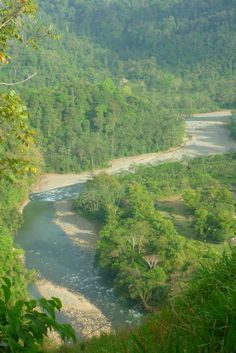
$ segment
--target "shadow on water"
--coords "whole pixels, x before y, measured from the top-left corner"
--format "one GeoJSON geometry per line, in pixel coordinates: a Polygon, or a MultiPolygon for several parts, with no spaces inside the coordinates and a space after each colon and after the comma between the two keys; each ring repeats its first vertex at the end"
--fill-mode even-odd
{"type": "Polygon", "coordinates": [[[32,201],[24,210],[24,221],[17,237],[17,243],[26,251],[26,264],[27,268],[35,268],[43,278],[57,285],[81,294],[93,304],[100,309],[103,314],[111,321],[114,327],[126,324],[132,323],[140,318],[140,313],[135,308],[131,308],[128,303],[118,298],[114,293],[113,289],[103,277],[99,274],[99,270],[94,265],[95,251],[84,247],[80,247],[79,244],[74,244],[61,228],[54,223],[55,211],[54,201],[67,199],[77,196],[81,190],[82,185],[56,189],[49,192],[35,194],[31,195],[32,201]]]}

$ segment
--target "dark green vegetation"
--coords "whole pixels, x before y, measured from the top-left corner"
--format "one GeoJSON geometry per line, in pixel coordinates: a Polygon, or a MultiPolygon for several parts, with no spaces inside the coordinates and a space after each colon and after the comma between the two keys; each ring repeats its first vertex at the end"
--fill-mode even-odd
{"type": "Polygon", "coordinates": [[[235,25],[234,0],[203,1],[187,0],[126,1],[64,0],[50,2],[41,0],[39,4],[41,19],[47,24],[53,23],[61,39],[53,42],[45,39],[40,43],[40,49],[36,52],[29,48],[20,49],[12,44],[12,51],[18,53],[2,73],[6,81],[16,81],[38,71],[37,75],[25,85],[17,86],[32,114],[32,125],[37,131],[44,153],[47,170],[58,171],[79,171],[83,169],[92,169],[117,156],[164,150],[181,143],[183,135],[183,117],[192,111],[209,110],[220,108],[231,108],[235,106],[235,73],[234,69],[235,25]]]}
{"type": "MultiPolygon", "coordinates": [[[[58,324],[55,320],[55,310],[60,310],[61,304],[59,300],[55,298],[48,300],[42,299],[38,301],[33,300],[27,301],[27,286],[32,276],[25,268],[23,251],[14,247],[13,237],[21,223],[21,216],[19,212],[20,204],[27,196],[30,184],[35,180],[40,162],[40,157],[36,147],[33,131],[29,128],[27,111],[20,98],[13,90],[6,93],[0,93],[0,352],[9,353],[35,353],[43,350],[40,347],[49,330],[56,330],[64,341],[68,338],[76,340],[71,326],[58,324]]],[[[8,59],[6,52],[8,40],[15,37],[21,40],[22,38],[17,25],[21,18],[32,15],[36,9],[33,1],[16,1],[7,0],[1,2],[0,15],[0,62],[5,65],[8,59]]]]}
{"type": "Polygon", "coordinates": [[[48,300],[42,298],[38,301],[34,300],[27,301],[19,300],[15,302],[12,296],[12,286],[11,281],[7,278],[3,278],[3,283],[0,289],[0,352],[11,353],[36,353],[42,351],[42,346],[44,343],[44,339],[48,334],[48,330],[58,332],[63,340],[72,339],[76,343],[76,339],[73,330],[69,325],[56,323],[55,312],[61,310],[61,303],[59,299],[55,298],[48,300]]]}
{"type": "Polygon", "coordinates": [[[94,338],[72,349],[66,348],[59,350],[67,353],[128,353],[177,353],[181,352],[192,353],[235,353],[236,317],[236,249],[228,250],[228,255],[224,254],[217,261],[211,261],[198,269],[194,276],[185,289],[180,294],[170,301],[168,305],[142,323],[140,327],[110,335],[94,338]]]}
{"type": "Polygon", "coordinates": [[[21,223],[21,216],[19,212],[20,205],[23,200],[27,198],[30,183],[36,178],[38,167],[40,164],[40,157],[37,151],[33,134],[28,125],[28,117],[26,109],[20,99],[13,91],[7,94],[0,94],[0,191],[0,277],[4,276],[8,276],[12,279],[13,287],[13,294],[16,298],[25,296],[27,284],[29,279],[29,274],[25,271],[23,261],[24,257],[22,251],[14,248],[13,243],[13,237],[21,223]]]}
{"type": "Polygon", "coordinates": [[[151,310],[169,294],[175,294],[177,282],[185,280],[204,258],[214,257],[217,246],[212,246],[210,242],[222,242],[233,237],[236,230],[236,221],[234,217],[235,207],[235,201],[231,193],[227,188],[234,189],[236,162],[235,154],[223,156],[204,157],[182,163],[178,162],[164,164],[153,167],[142,167],[136,170],[135,174],[124,174],[118,177],[101,174],[88,182],[86,188],[74,203],[75,209],[82,210],[85,214],[100,220],[103,225],[97,247],[98,263],[102,269],[113,277],[115,286],[122,294],[129,298],[141,301],[146,310],[151,310]],[[181,229],[176,227],[169,217],[163,215],[163,197],[171,197],[184,194],[185,206],[182,211],[184,216],[190,212],[194,213],[190,227],[197,232],[181,233],[181,229]]]}
{"type": "MultiPolygon", "coordinates": [[[[40,159],[24,105],[18,95],[5,89],[7,85],[25,78],[37,71],[37,75],[25,85],[15,86],[28,105],[32,115],[31,127],[36,128],[48,170],[61,171],[77,171],[103,165],[112,157],[163,150],[181,143],[184,131],[183,119],[189,112],[222,108],[235,108],[235,22],[234,1],[173,0],[111,1],[80,0],[40,1],[42,19],[46,24],[55,23],[57,33],[62,34],[60,41],[51,42],[44,36],[51,31],[40,26],[34,18],[35,2],[30,0],[2,0],[0,10],[0,61],[1,65],[0,124],[0,277],[5,277],[0,296],[0,351],[38,352],[47,328],[54,327],[65,338],[73,333],[55,323],[54,311],[61,308],[58,300],[40,301],[41,306],[50,316],[36,310],[36,301],[26,301],[26,287],[31,275],[25,270],[22,251],[14,248],[13,237],[22,220],[18,210],[20,202],[26,195],[40,164],[40,159]],[[10,58],[6,51],[9,39],[17,38],[24,44],[22,49],[11,40],[10,58]],[[42,47],[35,53],[27,43],[35,45],[42,36],[42,47]]],[[[76,351],[99,352],[118,352],[208,352],[235,353],[235,249],[220,260],[197,271],[187,290],[178,296],[180,282],[183,286],[199,265],[199,261],[216,260],[219,243],[231,238],[235,231],[234,206],[231,191],[235,190],[235,155],[220,157],[202,158],[191,162],[166,164],[156,167],[140,168],[135,175],[123,175],[118,178],[100,174],[91,182],[74,206],[104,223],[98,244],[98,262],[105,272],[113,273],[115,287],[130,299],[141,301],[146,309],[152,311],[169,296],[171,305],[133,331],[105,337],[77,347],[76,351]],[[172,210],[182,213],[183,223],[172,217],[172,210]],[[178,208],[170,199],[174,195],[180,197],[178,208]],[[189,228],[185,223],[186,219],[192,224],[189,228]],[[187,207],[183,206],[182,193],[187,207]]],[[[234,137],[234,121],[230,126],[234,137]]]]}
{"type": "Polygon", "coordinates": [[[13,298],[23,298],[26,294],[26,289],[29,279],[29,275],[26,271],[23,264],[24,256],[22,251],[13,247],[13,237],[21,223],[21,217],[19,210],[22,200],[26,199],[28,194],[30,184],[35,180],[40,162],[40,157],[37,150],[33,132],[29,127],[27,111],[20,98],[12,91],[6,94],[0,93],[0,215],[0,277],[5,276],[9,276],[13,282],[12,291],[13,298]]]}

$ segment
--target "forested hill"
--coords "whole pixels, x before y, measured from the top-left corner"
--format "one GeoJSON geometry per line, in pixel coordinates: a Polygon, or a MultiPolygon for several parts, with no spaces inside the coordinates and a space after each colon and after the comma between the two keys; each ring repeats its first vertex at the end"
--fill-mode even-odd
{"type": "Polygon", "coordinates": [[[106,164],[108,160],[116,157],[164,150],[181,143],[184,131],[183,118],[191,112],[235,107],[235,70],[234,65],[235,25],[233,0],[225,1],[200,1],[190,0],[150,1],[60,0],[51,2],[38,0],[40,21],[46,24],[53,24],[56,33],[61,37],[58,41],[45,38],[39,42],[39,48],[36,52],[29,47],[21,49],[12,44],[13,58],[8,66],[1,73],[5,82],[16,82],[37,71],[38,75],[23,85],[15,86],[25,100],[32,116],[32,125],[37,131],[44,154],[47,170],[63,172],[90,169],[106,164]]]}
{"type": "Polygon", "coordinates": [[[231,34],[236,29],[236,18],[233,0],[216,0],[212,1],[198,0],[145,0],[141,1],[113,0],[103,0],[99,1],[93,0],[66,0],[63,7],[60,2],[48,3],[46,9],[51,13],[60,14],[57,22],[60,27],[63,22],[66,29],[64,18],[67,13],[70,18],[70,28],[79,35],[84,35],[91,38],[105,48],[109,48],[115,51],[120,58],[148,58],[153,55],[160,65],[172,67],[183,67],[187,65],[191,67],[201,64],[217,64],[224,70],[232,69],[236,37],[231,34]]]}

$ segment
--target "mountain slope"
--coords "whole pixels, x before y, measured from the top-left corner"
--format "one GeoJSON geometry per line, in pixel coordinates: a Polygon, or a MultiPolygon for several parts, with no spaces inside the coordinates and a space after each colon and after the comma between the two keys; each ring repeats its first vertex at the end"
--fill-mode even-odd
{"type": "Polygon", "coordinates": [[[13,44],[12,50],[18,51],[18,55],[3,73],[5,80],[16,81],[37,70],[38,75],[21,87],[16,87],[24,97],[32,113],[32,125],[37,130],[46,161],[46,169],[60,172],[90,169],[103,165],[110,159],[115,157],[162,150],[180,144],[183,136],[183,117],[191,112],[235,107],[235,51],[235,15],[233,1],[187,1],[183,0],[163,1],[93,1],[72,0],[52,2],[39,0],[40,19],[47,24],[53,23],[55,30],[60,36],[60,41],[43,38],[36,53],[29,48],[21,50],[13,44]]]}

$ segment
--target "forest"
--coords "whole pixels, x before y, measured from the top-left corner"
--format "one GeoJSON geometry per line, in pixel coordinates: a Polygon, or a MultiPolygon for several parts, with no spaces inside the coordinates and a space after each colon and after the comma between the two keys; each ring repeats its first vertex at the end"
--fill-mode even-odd
{"type": "MultiPolygon", "coordinates": [[[[59,0],[54,2],[27,0],[1,0],[0,5],[0,278],[0,352],[23,353],[36,353],[48,351],[44,340],[50,330],[57,331],[62,340],[70,339],[75,342],[75,334],[70,326],[56,322],[56,312],[61,310],[61,301],[56,298],[35,300],[30,298],[27,287],[34,277],[34,273],[26,269],[23,250],[15,247],[14,238],[22,222],[21,206],[33,185],[43,172],[77,172],[107,165],[111,158],[166,150],[180,145],[184,138],[185,120],[193,112],[212,111],[216,109],[235,109],[235,64],[236,20],[233,0],[141,0],[59,0]]],[[[99,220],[101,229],[99,235],[96,261],[104,276],[110,276],[117,294],[138,305],[151,314],[135,329],[91,339],[73,347],[62,348],[62,352],[100,352],[112,352],[165,353],[190,352],[194,349],[195,353],[234,353],[236,325],[235,292],[236,255],[232,240],[236,232],[235,207],[235,183],[236,155],[232,153],[227,155],[206,157],[139,168],[133,173],[125,173],[115,176],[100,174],[90,181],[73,204],[74,210],[93,220],[99,220]]],[[[229,126],[232,138],[236,136],[235,117],[229,126]]]]}
{"type": "Polygon", "coordinates": [[[183,163],[179,162],[165,163],[160,165],[140,168],[131,173],[118,176],[112,176],[105,174],[100,174],[87,183],[85,188],[74,203],[74,208],[78,211],[101,222],[102,227],[97,245],[97,256],[99,265],[106,275],[112,276],[116,290],[127,298],[140,301],[149,312],[165,300],[166,296],[174,295],[181,281],[185,282],[200,263],[209,258],[217,256],[222,250],[220,244],[229,241],[233,238],[236,231],[235,208],[235,199],[232,192],[235,186],[236,155],[230,154],[224,156],[202,157],[183,163]],[[177,213],[182,217],[180,222],[173,215],[177,213]]]}
{"type": "MultiPolygon", "coordinates": [[[[74,330],[68,325],[58,323],[55,319],[55,312],[61,310],[61,301],[55,297],[48,300],[42,298],[38,301],[30,297],[28,290],[28,284],[34,279],[34,273],[26,268],[24,258],[24,251],[15,246],[14,237],[22,222],[22,215],[21,208],[28,195],[30,188],[41,172],[42,158],[37,142],[34,129],[30,128],[28,111],[20,96],[9,87],[7,92],[1,90],[0,95],[0,351],[5,353],[38,352],[50,330],[54,329],[63,340],[69,338],[75,341],[74,330]]],[[[1,70],[8,62],[8,56],[7,52],[9,40],[16,37],[20,42],[23,35],[17,21],[23,17],[31,17],[35,12],[35,5],[33,1],[16,2],[9,0],[0,3],[0,60],[1,70]]]]}
{"type": "Polygon", "coordinates": [[[92,170],[98,166],[104,166],[110,160],[116,157],[165,150],[182,142],[184,130],[184,119],[192,112],[235,107],[235,74],[234,59],[235,37],[235,16],[233,1],[187,1],[158,1],[74,1],[70,0],[53,2],[39,1],[39,19],[52,29],[53,38],[36,34],[38,50],[12,43],[9,54],[12,58],[2,74],[6,82],[15,82],[37,72],[37,74],[26,84],[15,86],[27,104],[31,114],[31,125],[36,131],[44,157],[46,170],[62,172],[92,170]]]}

